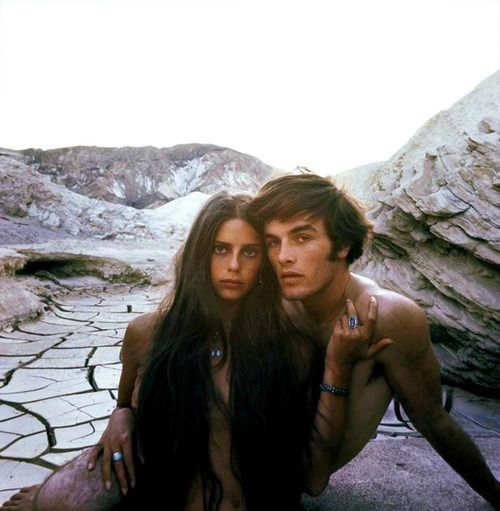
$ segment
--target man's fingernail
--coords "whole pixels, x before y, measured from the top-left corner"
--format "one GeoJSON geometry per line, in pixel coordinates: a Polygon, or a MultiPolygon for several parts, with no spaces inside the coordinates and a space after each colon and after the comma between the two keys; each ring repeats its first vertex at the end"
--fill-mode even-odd
{"type": "Polygon", "coordinates": [[[135,481],[131,481],[131,487],[134,488],[135,488],[135,481]]]}
{"type": "Polygon", "coordinates": [[[93,468],[93,464],[91,463],[89,463],[87,467],[88,470],[92,470],[93,468]]]}
{"type": "Polygon", "coordinates": [[[111,483],[110,481],[106,481],[105,484],[106,490],[110,490],[111,488],[111,483]]]}
{"type": "Polygon", "coordinates": [[[370,301],[373,303],[376,303],[376,301],[375,297],[371,296],[373,297],[370,297],[370,301]]]}
{"type": "Polygon", "coordinates": [[[125,488],[121,488],[122,493],[125,497],[127,494],[127,489],[125,488]]]}

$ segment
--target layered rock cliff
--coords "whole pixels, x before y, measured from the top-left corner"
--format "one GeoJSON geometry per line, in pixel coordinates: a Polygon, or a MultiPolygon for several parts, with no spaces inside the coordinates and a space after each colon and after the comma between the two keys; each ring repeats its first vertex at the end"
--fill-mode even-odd
{"type": "Polygon", "coordinates": [[[443,375],[450,381],[482,391],[498,393],[500,388],[500,72],[485,81],[475,90],[448,110],[431,119],[409,142],[388,161],[336,176],[336,180],[368,204],[368,214],[375,223],[375,238],[372,248],[357,265],[357,269],[386,287],[410,297],[425,309],[430,320],[432,336],[443,364],[443,375]]]}

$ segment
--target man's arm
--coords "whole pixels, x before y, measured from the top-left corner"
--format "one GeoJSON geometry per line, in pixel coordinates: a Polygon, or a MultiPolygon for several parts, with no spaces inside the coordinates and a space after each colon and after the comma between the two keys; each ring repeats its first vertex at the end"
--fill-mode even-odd
{"type": "MultiPolygon", "coordinates": [[[[319,495],[326,487],[340,452],[344,440],[346,419],[346,395],[337,394],[338,389],[346,389],[349,385],[352,368],[357,361],[372,357],[393,341],[389,339],[383,339],[370,345],[377,316],[377,303],[375,299],[371,299],[369,303],[366,323],[353,329],[348,327],[348,316],[343,316],[337,323],[328,344],[325,359],[325,367],[323,377],[323,384],[335,389],[334,393],[325,391],[320,392],[315,418],[310,438],[310,458],[307,464],[308,470],[307,493],[314,496],[319,495]]],[[[346,303],[349,316],[357,315],[356,306],[348,299],[346,303]]]]}
{"type": "MultiPolygon", "coordinates": [[[[324,490],[328,483],[337,455],[340,450],[344,437],[345,431],[346,397],[344,396],[321,392],[319,398],[314,422],[310,437],[309,450],[310,459],[306,459],[307,473],[307,481],[305,491],[312,496],[317,496],[324,490]]],[[[352,366],[340,364],[336,366],[326,366],[323,376],[323,383],[338,388],[348,388],[352,366]]]]}
{"type": "Polygon", "coordinates": [[[376,336],[389,336],[395,341],[392,345],[378,354],[376,360],[383,364],[386,377],[390,385],[399,398],[411,421],[449,465],[468,482],[471,487],[496,507],[500,507],[500,485],[491,472],[479,450],[472,440],[443,408],[439,365],[431,344],[427,320],[422,310],[412,302],[400,296],[390,296],[386,299],[379,297],[379,313],[376,330],[376,336]]]}

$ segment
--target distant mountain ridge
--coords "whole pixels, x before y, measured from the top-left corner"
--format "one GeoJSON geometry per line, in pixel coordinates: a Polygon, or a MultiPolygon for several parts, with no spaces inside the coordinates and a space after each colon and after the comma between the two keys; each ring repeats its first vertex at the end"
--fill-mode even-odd
{"type": "Polygon", "coordinates": [[[251,156],[220,146],[204,144],[185,144],[168,148],[144,147],[130,147],[110,148],[81,146],[48,150],[28,149],[18,152],[27,158],[26,162],[39,172],[50,177],[53,182],[82,195],[116,204],[126,205],[139,209],[156,207],[177,198],[196,192],[212,194],[224,189],[255,192],[262,183],[274,175],[276,169],[251,156]]]}

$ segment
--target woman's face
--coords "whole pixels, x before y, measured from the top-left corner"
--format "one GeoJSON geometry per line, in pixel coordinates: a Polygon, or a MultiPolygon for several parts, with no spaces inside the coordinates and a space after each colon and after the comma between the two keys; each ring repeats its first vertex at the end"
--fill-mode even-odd
{"type": "Polygon", "coordinates": [[[230,302],[236,302],[244,298],[256,283],[262,262],[263,250],[260,236],[254,228],[246,221],[239,219],[230,219],[221,224],[216,234],[211,257],[211,281],[216,293],[220,299],[230,302]]]}

